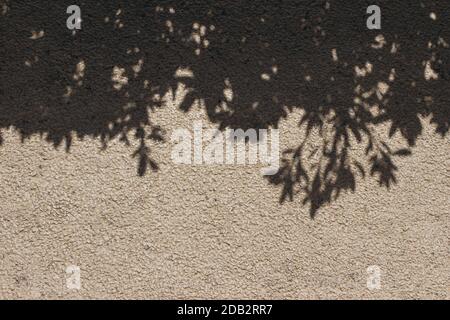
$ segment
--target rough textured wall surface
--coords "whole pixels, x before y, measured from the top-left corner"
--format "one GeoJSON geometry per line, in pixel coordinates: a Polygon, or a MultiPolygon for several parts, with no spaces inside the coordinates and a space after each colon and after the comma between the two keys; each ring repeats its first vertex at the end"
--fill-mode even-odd
{"type": "Polygon", "coordinates": [[[0,298],[164,298],[239,298],[282,299],[327,298],[448,299],[450,282],[449,243],[450,188],[449,123],[450,54],[449,4],[444,1],[293,1],[235,5],[197,1],[78,1],[82,14],[82,29],[71,32],[66,26],[68,1],[2,1],[0,20],[0,121],[1,135],[0,158],[0,298]],[[181,127],[191,131],[197,120],[206,128],[279,128],[281,167],[276,176],[262,177],[261,164],[233,165],[178,165],[170,158],[175,145],[170,134],[181,127]],[[366,6],[377,3],[382,9],[382,30],[366,29],[366,6]],[[80,267],[81,288],[68,288],[67,266],[80,267]],[[373,266],[380,268],[379,286],[371,291],[367,284],[373,266]]]}

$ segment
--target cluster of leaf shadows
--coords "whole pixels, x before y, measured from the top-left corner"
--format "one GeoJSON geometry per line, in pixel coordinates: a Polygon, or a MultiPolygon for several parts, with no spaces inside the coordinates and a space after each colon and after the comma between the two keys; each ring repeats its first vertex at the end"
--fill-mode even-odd
{"type": "Polygon", "coordinates": [[[342,190],[355,190],[356,175],[371,175],[387,188],[396,181],[395,156],[407,156],[422,131],[421,117],[428,116],[439,135],[448,135],[450,115],[450,48],[450,5],[444,1],[345,1],[341,0],[269,1],[77,1],[82,13],[82,29],[73,31],[66,29],[67,8],[74,1],[2,1],[0,17],[0,129],[13,128],[25,139],[37,133],[56,147],[63,145],[69,151],[73,137],[96,137],[106,147],[111,139],[119,137],[125,144],[136,138],[140,145],[133,155],[138,161],[138,173],[143,176],[147,169],[158,170],[148,145],[151,140],[164,141],[164,130],[152,123],[152,110],[164,107],[163,97],[182,83],[190,90],[179,107],[188,113],[195,101],[201,101],[210,120],[221,128],[274,128],[295,109],[301,111],[305,135],[298,136],[297,147],[283,152],[282,166],[277,174],[268,178],[270,183],[282,186],[281,202],[299,195],[313,216],[320,207],[338,197],[342,190]],[[383,125],[390,129],[390,137],[397,133],[405,139],[409,148],[395,150],[375,135],[376,128],[383,125]],[[382,30],[369,30],[366,26],[366,7],[377,3],[382,9],[382,30]],[[363,145],[368,165],[352,158],[352,144],[363,145]],[[175,77],[179,69],[189,69],[193,76],[175,77]],[[232,99],[223,92],[228,88],[232,93],[232,99]],[[316,147],[307,148],[308,143],[316,147]]]}

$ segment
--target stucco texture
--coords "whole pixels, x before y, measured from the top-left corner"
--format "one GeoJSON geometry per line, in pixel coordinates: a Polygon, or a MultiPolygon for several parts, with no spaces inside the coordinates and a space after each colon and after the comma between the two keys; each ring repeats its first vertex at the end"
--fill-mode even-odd
{"type": "Polygon", "coordinates": [[[82,16],[81,30],[68,30],[66,9],[73,1],[0,1],[0,20],[0,182],[0,299],[75,299],[80,298],[147,299],[448,299],[450,282],[449,238],[450,192],[450,100],[449,1],[267,1],[242,3],[195,1],[76,1],[82,16]],[[174,145],[170,134],[183,127],[191,131],[194,122],[201,120],[205,128],[279,129],[281,168],[275,176],[262,177],[261,164],[233,165],[178,165],[170,158],[174,145]],[[382,30],[367,30],[367,6],[377,3],[382,11],[382,30]],[[67,266],[80,266],[81,289],[67,288],[67,266]],[[371,265],[381,270],[378,288],[367,287],[371,265]]]}

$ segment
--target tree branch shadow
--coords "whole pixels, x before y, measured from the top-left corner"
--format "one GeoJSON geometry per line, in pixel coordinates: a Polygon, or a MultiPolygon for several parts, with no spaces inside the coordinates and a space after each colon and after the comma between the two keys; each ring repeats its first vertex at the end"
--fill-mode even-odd
{"type": "Polygon", "coordinates": [[[182,83],[190,90],[179,108],[187,113],[195,101],[201,100],[211,121],[221,128],[274,128],[294,110],[300,110],[303,116],[299,124],[306,132],[299,140],[298,147],[285,151],[279,172],[267,180],[282,187],[281,203],[299,194],[313,217],[322,206],[338,198],[343,191],[356,191],[357,176],[377,178],[380,186],[388,187],[397,182],[395,157],[409,155],[422,131],[421,117],[428,116],[438,135],[446,136],[449,130],[450,100],[445,88],[450,88],[450,44],[449,5],[441,1],[425,1],[414,3],[407,1],[360,1],[357,5],[337,0],[284,1],[279,3],[268,1],[232,5],[226,2],[186,1],[107,1],[81,1],[83,28],[72,35],[66,27],[68,1],[48,2],[34,0],[25,2],[3,0],[0,21],[0,67],[2,82],[0,89],[0,128],[15,128],[24,140],[37,133],[56,147],[63,145],[70,151],[73,136],[98,138],[106,149],[110,140],[117,137],[127,145],[134,138],[140,146],[130,155],[138,160],[138,175],[144,175],[148,169],[158,170],[158,164],[151,158],[151,141],[164,141],[164,130],[152,122],[152,111],[164,106],[164,96],[182,83]],[[379,140],[373,132],[381,125],[388,125],[390,138],[398,133],[405,139],[407,147],[393,151],[388,141],[379,140]],[[365,10],[370,3],[382,6],[382,30],[367,30],[365,10]],[[355,144],[364,147],[368,168],[351,154],[355,144]],[[179,69],[189,69],[193,77],[175,77],[179,69]],[[319,132],[319,140],[310,133],[319,132]]]}

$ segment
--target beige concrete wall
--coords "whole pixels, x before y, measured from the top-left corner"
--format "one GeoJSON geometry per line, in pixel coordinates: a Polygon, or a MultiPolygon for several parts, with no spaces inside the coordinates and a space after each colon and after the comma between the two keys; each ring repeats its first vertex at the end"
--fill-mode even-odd
{"type": "MultiPolygon", "coordinates": [[[[279,203],[280,189],[268,183],[260,174],[257,166],[192,166],[174,165],[170,159],[171,142],[152,145],[155,160],[161,165],[159,172],[140,177],[136,175],[136,162],[129,156],[131,149],[113,141],[107,151],[101,151],[98,140],[75,141],[71,152],[56,150],[36,136],[21,144],[13,131],[4,133],[5,143],[0,152],[2,188],[0,205],[2,245],[0,249],[0,291],[3,298],[332,298],[448,298],[449,280],[449,199],[450,189],[448,165],[449,139],[436,136],[431,127],[424,122],[424,134],[419,140],[412,156],[399,159],[398,183],[389,190],[379,187],[374,179],[358,179],[356,192],[346,192],[335,201],[321,208],[314,219],[310,219],[308,207],[299,201],[279,203]],[[81,269],[81,290],[70,290],[66,288],[67,265],[78,265],[81,269]],[[381,268],[381,289],[372,291],[367,288],[367,268],[373,264],[381,268]]],[[[191,128],[193,120],[203,119],[200,109],[187,115],[168,105],[169,111],[157,113],[154,118],[170,132],[173,128],[191,128]]],[[[279,126],[283,149],[288,147],[299,133],[295,124],[300,115],[294,114],[279,126]]]]}
{"type": "Polygon", "coordinates": [[[449,12],[445,1],[375,1],[383,7],[382,32],[365,28],[367,1],[302,1],[265,2],[265,6],[249,1],[236,6],[167,1],[167,5],[145,1],[113,2],[82,1],[83,29],[74,33],[66,28],[66,8],[72,1],[0,1],[0,184],[0,299],[35,298],[123,298],[282,299],[327,298],[448,299],[450,280],[449,242],[450,212],[449,57],[450,29],[443,17],[449,12]],[[279,128],[281,152],[302,147],[298,157],[283,152],[283,170],[271,179],[260,175],[261,165],[180,165],[173,163],[171,133],[180,128],[191,130],[194,121],[201,121],[206,128],[279,128]],[[67,266],[80,267],[81,288],[67,287],[67,266]],[[381,271],[379,287],[370,291],[367,282],[375,265],[381,271]],[[175,77],[180,67],[192,70],[192,76],[175,77]],[[295,161],[302,164],[301,175],[296,177],[295,161]],[[164,142],[155,138],[159,125],[164,142]],[[146,151],[158,169],[152,170],[146,151]]]}

